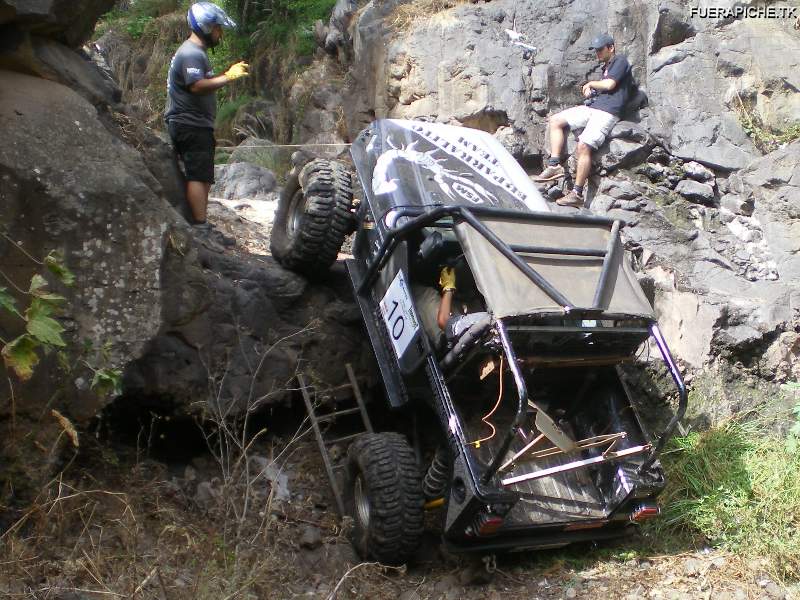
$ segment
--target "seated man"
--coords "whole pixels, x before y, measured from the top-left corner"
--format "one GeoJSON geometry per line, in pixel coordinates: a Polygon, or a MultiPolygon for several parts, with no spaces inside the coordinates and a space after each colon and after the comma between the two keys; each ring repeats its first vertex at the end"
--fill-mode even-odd
{"type": "Polygon", "coordinates": [[[439,285],[441,292],[440,296],[433,287],[413,285],[412,290],[422,326],[435,348],[440,349],[446,340],[451,342],[470,326],[474,320],[473,313],[484,310],[476,294],[462,293],[456,299],[456,267],[443,267],[440,272],[439,285]]]}
{"type": "Polygon", "coordinates": [[[573,190],[555,202],[559,205],[575,207],[583,206],[583,190],[590,172],[592,150],[598,150],[620,117],[629,98],[632,79],[631,67],[625,56],[615,54],[614,40],[609,34],[602,34],[593,39],[590,47],[595,53],[598,60],[604,63],[602,80],[586,82],[581,89],[585,98],[584,105],[572,107],[550,117],[548,129],[550,140],[550,156],[547,161],[547,166],[538,177],[532,179],[538,183],[565,177],[564,167],[560,164],[565,138],[565,128],[585,128],[578,139],[576,175],[573,190]]]}

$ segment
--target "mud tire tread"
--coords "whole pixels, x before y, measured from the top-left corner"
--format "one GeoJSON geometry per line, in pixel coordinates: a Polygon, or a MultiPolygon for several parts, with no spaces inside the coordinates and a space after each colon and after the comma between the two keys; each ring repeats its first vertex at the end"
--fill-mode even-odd
{"type": "Polygon", "coordinates": [[[422,478],[414,452],[403,435],[396,433],[363,434],[353,442],[348,451],[347,476],[345,491],[346,509],[354,518],[354,526],[351,535],[351,542],[364,559],[373,559],[385,564],[403,564],[412,559],[420,544],[424,529],[424,500],[422,490],[422,478]],[[358,473],[362,477],[370,505],[370,516],[368,526],[364,528],[355,512],[354,484],[358,473]]]}
{"type": "Polygon", "coordinates": [[[311,276],[327,271],[335,261],[346,237],[353,229],[353,197],[352,176],[345,165],[337,161],[322,159],[316,159],[306,164],[297,175],[289,178],[280,196],[272,231],[270,245],[273,256],[286,268],[311,276]],[[291,218],[292,200],[298,189],[303,194],[302,213],[299,217],[297,229],[293,235],[289,235],[288,226],[291,218]]]}

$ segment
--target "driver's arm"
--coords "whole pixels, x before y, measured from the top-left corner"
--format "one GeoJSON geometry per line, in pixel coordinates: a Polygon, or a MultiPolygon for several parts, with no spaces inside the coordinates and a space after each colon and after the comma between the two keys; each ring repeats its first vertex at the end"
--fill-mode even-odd
{"type": "Polygon", "coordinates": [[[455,289],[445,289],[443,291],[437,318],[437,323],[440,329],[444,331],[446,325],[451,313],[452,301],[455,291],[455,289]]]}
{"type": "Polygon", "coordinates": [[[444,330],[451,313],[452,301],[456,288],[456,280],[455,269],[451,267],[445,267],[441,270],[439,284],[442,289],[442,296],[437,317],[437,323],[440,329],[444,330]]]}

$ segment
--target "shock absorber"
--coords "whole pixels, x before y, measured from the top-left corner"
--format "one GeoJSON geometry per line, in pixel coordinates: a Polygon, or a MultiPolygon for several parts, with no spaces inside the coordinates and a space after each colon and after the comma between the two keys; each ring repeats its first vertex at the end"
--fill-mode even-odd
{"type": "Polygon", "coordinates": [[[451,462],[449,454],[449,450],[446,445],[440,445],[437,450],[423,480],[422,487],[424,496],[427,501],[438,499],[443,497],[445,493],[451,468],[451,462]]]}

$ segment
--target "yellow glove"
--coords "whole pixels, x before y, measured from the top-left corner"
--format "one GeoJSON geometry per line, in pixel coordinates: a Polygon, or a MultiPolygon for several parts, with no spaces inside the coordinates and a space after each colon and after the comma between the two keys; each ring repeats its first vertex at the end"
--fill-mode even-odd
{"type": "Polygon", "coordinates": [[[439,284],[443,291],[450,290],[455,291],[456,287],[456,277],[455,270],[450,267],[444,267],[441,271],[439,282],[439,284]]]}
{"type": "Polygon", "coordinates": [[[229,68],[224,74],[229,81],[232,81],[250,74],[248,72],[249,66],[245,61],[240,61],[229,68]]]}

